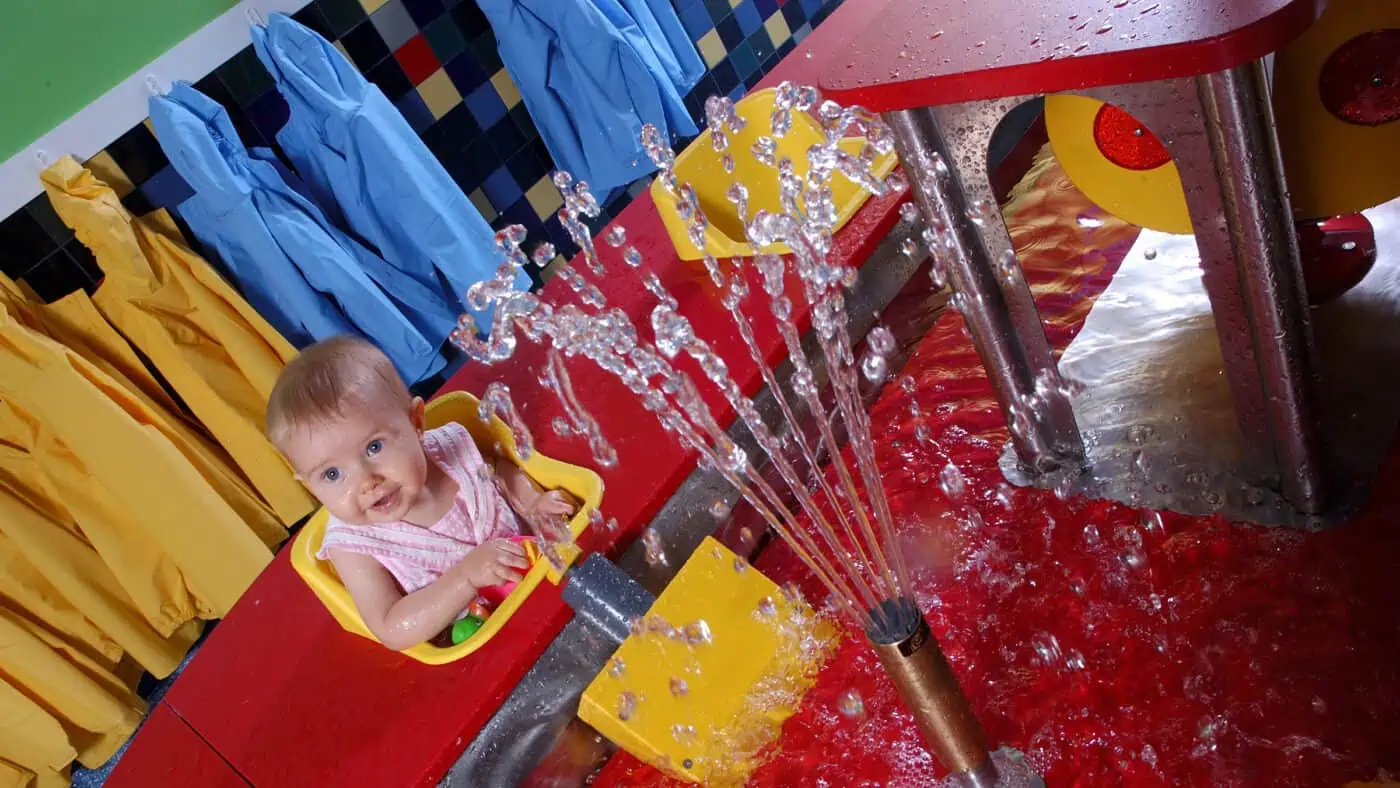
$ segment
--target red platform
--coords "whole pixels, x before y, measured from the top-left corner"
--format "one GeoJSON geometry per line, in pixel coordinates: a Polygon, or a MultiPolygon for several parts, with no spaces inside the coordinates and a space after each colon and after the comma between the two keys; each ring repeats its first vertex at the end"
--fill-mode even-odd
{"type": "Polygon", "coordinates": [[[124,755],[120,763],[121,771],[128,775],[140,775],[142,786],[198,786],[202,788],[247,788],[247,782],[184,721],[165,704],[161,703],[154,707],[140,729],[141,747],[133,745],[124,755]]]}
{"type": "Polygon", "coordinates": [[[867,25],[829,65],[820,84],[829,97],[845,104],[859,104],[878,112],[1022,95],[1040,95],[1095,86],[1192,76],[1220,71],[1268,55],[1303,33],[1320,15],[1326,0],[1221,0],[1217,2],[1160,2],[1156,0],[994,0],[973,5],[942,0],[890,0],[882,5],[877,23],[867,25]]]}
{"type": "MultiPolygon", "coordinates": [[[[493,641],[471,656],[446,666],[425,666],[340,629],[291,568],[284,549],[217,628],[164,700],[243,779],[257,786],[427,786],[437,782],[571,615],[554,586],[542,586],[493,641]]],[[[695,466],[691,459],[617,382],[585,360],[568,362],[575,387],[619,453],[618,467],[602,473],[607,488],[603,511],[622,525],[618,533],[587,535],[584,548],[606,552],[629,544],[695,466]]],[[[672,292],[700,335],[712,340],[738,383],[752,394],[762,382],[700,264],[679,261],[649,196],[636,199],[616,220],[628,229],[628,239],[672,292]]],[[[522,341],[512,362],[495,367],[470,364],[443,389],[481,391],[490,380],[506,381],[528,423],[535,426],[537,450],[568,462],[594,465],[583,442],[558,438],[546,426],[559,411],[535,380],[544,360],[542,347],[522,341]]],[[[137,737],[107,784],[113,788],[195,784],[167,782],[160,765],[191,745],[167,726],[147,726],[137,737]]],[[[837,236],[835,256],[859,266],[897,220],[902,195],[871,200],[837,236]]],[[[642,325],[654,301],[634,276],[605,278],[598,283],[609,301],[642,325]]],[[[757,332],[770,364],[785,355],[782,341],[770,327],[757,332]]],[[[574,301],[574,294],[557,278],[542,289],[543,298],[555,303],[574,301]]],[[[815,34],[789,56],[811,72],[823,59],[805,57],[810,44],[824,41],[815,34]]],[[[706,393],[722,425],[733,419],[732,411],[713,390],[706,393]]],[[[840,8],[831,18],[859,17],[857,2],[840,8]]],[[[764,83],[798,77],[794,70],[779,68],[764,83]]],[[[609,265],[620,265],[620,252],[599,244],[609,265]]]]}

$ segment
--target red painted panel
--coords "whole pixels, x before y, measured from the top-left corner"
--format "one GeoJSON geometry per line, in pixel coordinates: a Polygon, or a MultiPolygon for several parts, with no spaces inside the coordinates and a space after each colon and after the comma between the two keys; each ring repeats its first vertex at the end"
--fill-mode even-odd
{"type": "Polygon", "coordinates": [[[1190,76],[1224,70],[1274,52],[1306,30],[1319,16],[1326,0],[1241,0],[1177,3],[1154,0],[998,0],[969,4],[947,0],[892,0],[885,5],[877,22],[866,26],[825,69],[821,85],[831,98],[846,104],[861,104],[877,112],[1019,95],[1039,95],[1080,88],[1190,76]]]}
{"type": "Polygon", "coordinates": [[[247,788],[248,783],[177,715],[166,705],[160,704],[155,707],[105,783],[110,788],[186,788],[191,785],[206,788],[247,788]]]}

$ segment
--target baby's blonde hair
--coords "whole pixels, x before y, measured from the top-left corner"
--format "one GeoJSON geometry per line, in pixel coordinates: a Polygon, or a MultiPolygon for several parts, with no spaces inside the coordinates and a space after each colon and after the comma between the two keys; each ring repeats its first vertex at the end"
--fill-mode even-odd
{"type": "Polygon", "coordinates": [[[265,432],[274,445],[282,450],[293,431],[343,415],[347,405],[365,405],[373,403],[402,403],[405,408],[412,407],[412,396],[388,357],[370,342],[355,336],[337,336],[316,343],[304,350],[285,366],[270,395],[265,420],[265,432]]]}

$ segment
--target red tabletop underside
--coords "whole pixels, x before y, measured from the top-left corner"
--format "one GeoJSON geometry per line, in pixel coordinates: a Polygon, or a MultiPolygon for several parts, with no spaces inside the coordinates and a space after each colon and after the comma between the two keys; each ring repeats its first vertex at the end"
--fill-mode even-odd
{"type": "MultiPolygon", "coordinates": [[[[471,656],[445,666],[428,667],[340,629],[291,568],[284,550],[229,613],[163,701],[244,778],[258,786],[410,786],[436,783],[571,615],[555,587],[543,584],[493,640],[471,656]]],[[[690,472],[695,463],[620,384],[584,359],[568,361],[575,388],[619,453],[618,467],[601,472],[606,484],[604,512],[622,525],[619,533],[589,535],[584,548],[607,552],[629,544],[690,472]]],[[[615,220],[628,229],[628,240],[673,293],[700,336],[712,342],[741,386],[752,394],[762,381],[699,263],[678,261],[652,200],[643,195],[615,220]]],[[[489,380],[504,380],[535,435],[538,451],[567,462],[595,465],[581,441],[560,439],[546,426],[561,411],[537,383],[544,349],[523,339],[512,361],[492,368],[470,364],[443,388],[480,393],[489,380]]],[[[189,741],[171,735],[168,725],[147,725],[111,777],[110,788],[166,786],[164,761],[182,758],[189,741]]],[[[901,196],[872,199],[838,235],[834,256],[859,266],[897,220],[901,196]]],[[[633,276],[610,276],[597,282],[610,301],[643,327],[654,300],[633,276]]],[[[823,61],[804,56],[808,45],[834,39],[815,34],[792,55],[764,83],[807,78],[823,61]]],[[[772,364],[786,353],[769,320],[754,322],[758,341],[772,364]]],[[[558,278],[543,288],[543,298],[557,304],[577,300],[558,278]]],[[[708,385],[704,391],[722,425],[732,421],[733,412],[708,385]]],[[[600,243],[599,248],[614,275],[621,266],[619,251],[600,243]]],[[[849,3],[832,17],[855,16],[860,3],[849,3]]],[[[695,366],[682,364],[698,380],[703,378],[695,366]]]]}
{"type": "Polygon", "coordinates": [[[885,111],[1138,82],[1218,72],[1274,52],[1306,30],[1321,14],[1324,0],[983,0],[886,0],[876,18],[842,50],[834,54],[823,73],[821,87],[833,100],[885,111]]]}

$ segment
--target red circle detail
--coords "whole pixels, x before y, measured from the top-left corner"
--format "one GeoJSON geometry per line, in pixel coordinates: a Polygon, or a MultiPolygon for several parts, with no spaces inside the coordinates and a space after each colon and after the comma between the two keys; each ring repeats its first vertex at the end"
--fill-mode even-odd
{"type": "Polygon", "coordinates": [[[1354,125],[1373,126],[1385,124],[1400,119],[1400,29],[1386,29],[1367,32],[1353,38],[1330,55],[1320,71],[1318,88],[1324,108],[1343,121],[1354,125]]]}
{"type": "Polygon", "coordinates": [[[1093,124],[1093,136],[1099,151],[1113,164],[1124,169],[1139,171],[1155,169],[1169,162],[1170,155],[1161,142],[1142,124],[1126,111],[1109,104],[1104,104],[1096,114],[1093,124]]]}

